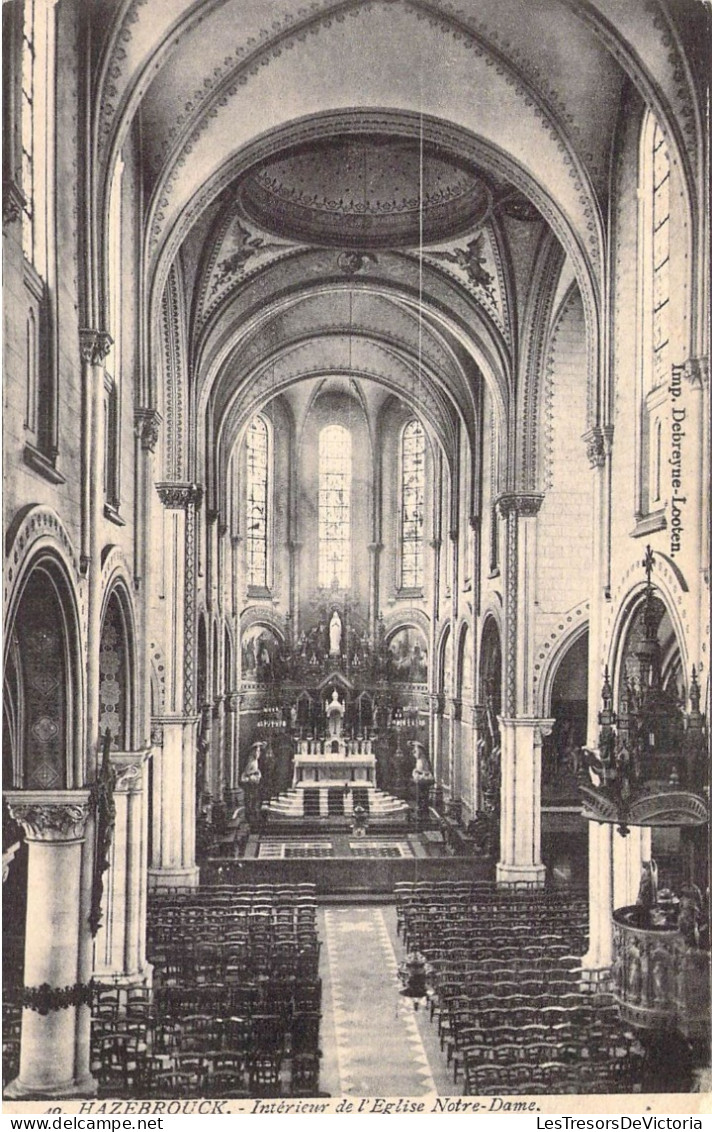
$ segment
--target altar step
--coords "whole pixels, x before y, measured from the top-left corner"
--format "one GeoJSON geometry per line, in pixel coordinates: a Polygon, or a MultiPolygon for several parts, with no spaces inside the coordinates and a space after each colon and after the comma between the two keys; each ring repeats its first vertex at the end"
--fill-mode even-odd
{"type": "Polygon", "coordinates": [[[354,807],[360,806],[371,819],[405,818],[409,813],[408,803],[377,788],[367,787],[353,787],[346,793],[341,787],[315,786],[291,789],[266,803],[269,817],[305,820],[325,818],[353,820],[354,807]]]}

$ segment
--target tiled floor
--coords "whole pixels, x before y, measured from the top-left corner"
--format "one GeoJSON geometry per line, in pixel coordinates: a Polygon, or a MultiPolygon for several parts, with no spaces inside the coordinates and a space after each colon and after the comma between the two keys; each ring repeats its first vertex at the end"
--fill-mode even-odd
{"type": "Polygon", "coordinates": [[[404,953],[395,933],[395,911],[392,906],[368,906],[329,907],[319,912],[319,934],[323,941],[322,1062],[320,1087],[333,1095],[397,1097],[453,1093],[452,1081],[445,1068],[436,1037],[436,1028],[429,1025],[425,1006],[415,1011],[412,1001],[400,995],[401,984],[396,971],[404,953]]]}

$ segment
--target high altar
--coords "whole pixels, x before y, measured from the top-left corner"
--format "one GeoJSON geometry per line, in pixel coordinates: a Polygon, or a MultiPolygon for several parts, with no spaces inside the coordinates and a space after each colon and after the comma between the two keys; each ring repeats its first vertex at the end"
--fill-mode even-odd
{"type": "Polygon", "coordinates": [[[355,786],[376,789],[376,757],[372,749],[372,740],[363,738],[349,739],[333,739],[301,739],[297,741],[297,751],[294,761],[293,787],[299,789],[316,786],[324,787],[355,786]]]}

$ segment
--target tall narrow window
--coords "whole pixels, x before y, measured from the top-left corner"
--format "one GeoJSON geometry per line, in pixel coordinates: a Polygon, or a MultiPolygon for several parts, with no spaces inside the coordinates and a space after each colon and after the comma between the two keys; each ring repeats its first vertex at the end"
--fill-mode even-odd
{"type": "Polygon", "coordinates": [[[22,172],[22,187],[24,199],[22,221],[22,236],[24,253],[29,262],[35,264],[35,173],[36,139],[35,135],[37,118],[36,95],[36,0],[25,0],[23,14],[22,60],[21,75],[21,97],[22,103],[21,122],[22,172]]]}
{"type": "Polygon", "coordinates": [[[668,150],[659,126],[656,121],[653,131],[652,140],[652,263],[653,283],[652,306],[653,330],[653,383],[655,388],[667,380],[667,362],[670,326],[669,317],[670,284],[669,279],[670,239],[670,163],[668,150]]]}
{"type": "Polygon", "coordinates": [[[113,341],[105,362],[105,406],[106,416],[105,439],[105,495],[109,515],[117,515],[120,504],[120,482],[121,368],[122,272],[121,268],[123,161],[119,159],[115,167],[110,194],[108,224],[108,323],[113,341]]]}
{"type": "Polygon", "coordinates": [[[665,526],[664,506],[659,445],[667,424],[670,400],[668,392],[670,369],[670,250],[670,156],[663,133],[654,115],[648,110],[641,132],[639,177],[640,317],[640,395],[642,400],[639,439],[639,485],[637,515],[638,522],[645,520],[644,533],[650,533],[650,522],[665,526]]]}
{"type": "Polygon", "coordinates": [[[246,473],[247,494],[246,539],[248,586],[267,588],[268,509],[269,437],[267,426],[262,417],[256,416],[248,427],[246,441],[247,468],[246,473]]]}
{"type": "Polygon", "coordinates": [[[350,506],[351,484],[351,435],[343,426],[334,425],[326,427],[321,431],[319,441],[319,494],[318,505],[319,569],[319,586],[326,588],[348,589],[350,582],[350,506]]]}
{"type": "Polygon", "coordinates": [[[25,428],[32,434],[36,433],[37,423],[38,378],[39,374],[38,357],[39,351],[37,318],[33,309],[29,309],[26,324],[26,399],[25,428]]]}
{"type": "Polygon", "coordinates": [[[403,428],[401,450],[401,586],[405,589],[417,589],[423,586],[425,485],[425,434],[419,421],[413,419],[403,428]]]}

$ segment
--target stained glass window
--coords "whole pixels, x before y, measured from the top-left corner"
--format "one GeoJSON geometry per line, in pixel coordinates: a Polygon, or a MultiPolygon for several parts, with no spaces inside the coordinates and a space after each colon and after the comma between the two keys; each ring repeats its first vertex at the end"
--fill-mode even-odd
{"type": "Polygon", "coordinates": [[[248,429],[246,440],[247,468],[246,474],[247,492],[246,539],[248,586],[267,587],[268,509],[269,437],[266,422],[259,416],[255,416],[248,429]]]}
{"type": "Polygon", "coordinates": [[[667,380],[667,359],[669,336],[669,304],[670,294],[669,271],[670,249],[670,163],[668,150],[661,131],[656,121],[652,138],[652,234],[653,314],[654,387],[658,386],[667,380]]]}
{"type": "Polygon", "coordinates": [[[350,506],[351,484],[351,436],[346,428],[336,425],[330,425],[321,430],[319,441],[319,495],[318,499],[319,583],[321,587],[347,589],[350,583],[350,506]]]}
{"type": "Polygon", "coordinates": [[[405,427],[402,434],[401,461],[401,587],[406,588],[420,588],[423,584],[424,522],[425,488],[425,434],[419,421],[412,420],[405,427]]]}

